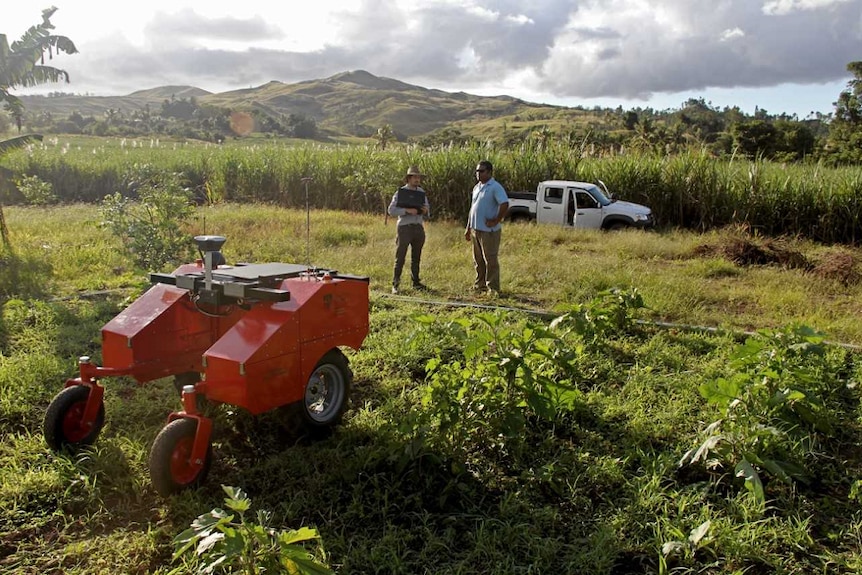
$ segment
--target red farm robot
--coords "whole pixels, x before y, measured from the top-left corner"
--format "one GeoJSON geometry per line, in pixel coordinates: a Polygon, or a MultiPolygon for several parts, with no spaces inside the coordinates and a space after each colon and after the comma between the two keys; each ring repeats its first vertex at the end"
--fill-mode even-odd
{"type": "Polygon", "coordinates": [[[151,274],[152,287],[102,328],[102,367],[92,363],[88,357],[79,358],[79,377],[67,380],[64,389],[54,397],[45,415],[44,434],[48,445],[55,450],[91,444],[97,439],[105,419],[102,378],[127,375],[142,383],[173,375],[181,387],[183,411],[173,412],[152,445],[148,462],[152,483],[160,494],[167,495],[204,482],[211,463],[211,420],[198,410],[198,399],[231,404],[257,415],[280,406],[295,405],[303,424],[312,431],[326,429],[338,423],[346,407],[353,377],[340,345],[358,349],[368,333],[369,278],[339,274],[333,270],[311,269],[304,265],[277,263],[218,266],[225,237],[200,235],[195,238],[204,261],[182,266],[171,274],[151,274]]]}

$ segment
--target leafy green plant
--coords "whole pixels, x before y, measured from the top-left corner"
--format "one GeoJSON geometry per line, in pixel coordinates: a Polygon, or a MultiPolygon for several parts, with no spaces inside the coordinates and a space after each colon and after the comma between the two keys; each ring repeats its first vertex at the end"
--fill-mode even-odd
{"type": "Polygon", "coordinates": [[[607,337],[631,330],[634,324],[636,311],[645,308],[643,298],[637,289],[623,290],[619,288],[613,288],[601,292],[587,304],[577,304],[551,322],[551,327],[569,332],[573,332],[580,336],[587,346],[594,347],[599,344],[607,337]]]}
{"type": "Polygon", "coordinates": [[[160,269],[169,263],[180,263],[193,257],[191,237],[184,230],[184,226],[195,210],[191,204],[192,192],[181,185],[179,176],[175,174],[161,175],[157,178],[144,174],[144,179],[135,182],[139,200],[135,201],[124,196],[118,192],[105,197],[100,208],[101,224],[122,241],[127,250],[131,253],[138,265],[146,269],[160,269]]]}
{"type": "Polygon", "coordinates": [[[602,339],[632,327],[634,310],[644,307],[642,299],[636,290],[626,291],[614,289],[602,293],[588,304],[575,306],[546,326],[529,322],[524,325],[509,325],[502,314],[481,313],[471,319],[459,318],[441,322],[436,316],[420,315],[414,318],[425,327],[427,338],[437,344],[436,355],[426,363],[429,384],[424,390],[421,409],[408,424],[412,431],[446,451],[457,465],[466,464],[471,449],[494,449],[510,453],[517,449],[529,417],[552,422],[558,413],[571,410],[581,398],[573,380],[578,377],[578,363],[587,346],[596,346],[602,339]]]}
{"type": "Polygon", "coordinates": [[[678,538],[663,542],[658,560],[659,568],[658,570],[659,574],[664,575],[672,572],[668,565],[670,559],[681,559],[688,563],[692,563],[695,554],[698,550],[709,542],[708,533],[711,525],[711,521],[707,520],[691,530],[686,538],[684,531],[677,529],[672,529],[670,533],[678,538]]]}
{"type": "Polygon", "coordinates": [[[54,193],[52,183],[41,180],[38,176],[23,176],[15,182],[18,189],[30,205],[46,205],[56,203],[58,199],[54,193]]]}
{"type": "MultiPolygon", "coordinates": [[[[304,528],[297,530],[277,530],[267,526],[272,516],[262,509],[257,512],[256,523],[246,519],[245,514],[252,506],[248,496],[242,489],[229,486],[221,486],[227,495],[224,501],[228,511],[218,508],[199,516],[188,529],[174,538],[175,551],[174,560],[182,559],[184,564],[170,573],[174,575],[185,573],[190,569],[202,574],[223,573],[238,573],[250,575],[262,573],[286,573],[292,575],[324,575],[334,573],[316,558],[301,544],[320,539],[316,529],[304,528]]],[[[322,546],[318,544],[318,553],[323,554],[322,546]]]]}
{"type": "Polygon", "coordinates": [[[477,448],[506,450],[510,441],[521,437],[528,415],[551,421],[558,410],[570,408],[580,395],[566,378],[565,369],[574,358],[574,353],[561,343],[557,335],[544,327],[529,325],[520,328],[507,326],[503,315],[483,313],[472,319],[460,318],[440,323],[434,316],[423,315],[415,318],[433,333],[431,337],[460,350],[460,356],[444,359],[442,351],[426,363],[429,383],[422,396],[422,406],[411,423],[413,430],[448,453],[456,466],[466,464],[470,450],[477,448]]]}
{"type": "Polygon", "coordinates": [[[700,386],[700,393],[708,402],[724,409],[723,417],[705,427],[703,441],[684,455],[680,464],[693,464],[703,460],[709,468],[725,464],[733,465],[735,476],[744,480],[744,486],[757,501],[763,502],[765,498],[761,474],[766,473],[788,483],[809,480],[801,460],[812,450],[818,434],[829,434],[833,426],[832,416],[823,404],[825,364],[823,336],[805,325],[777,331],[763,330],[737,348],[731,357],[731,368],[736,371],[727,378],[720,378],[700,386]]]}

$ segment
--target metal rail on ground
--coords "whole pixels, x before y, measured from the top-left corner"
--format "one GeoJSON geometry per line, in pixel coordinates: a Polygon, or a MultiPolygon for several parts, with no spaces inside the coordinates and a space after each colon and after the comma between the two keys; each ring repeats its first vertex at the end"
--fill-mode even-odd
{"type": "MultiPolygon", "coordinates": [[[[515,307],[481,303],[445,300],[434,300],[401,295],[392,295],[384,293],[379,293],[385,298],[413,303],[446,307],[461,307],[521,313],[538,316],[550,319],[562,314],[554,312],[546,310],[515,307]]],[[[658,327],[668,329],[677,329],[687,331],[721,334],[729,334],[735,336],[752,336],[757,335],[757,331],[731,329],[708,326],[702,326],[661,321],[636,319],[636,324],[658,327]]],[[[858,352],[862,352],[862,346],[848,343],[825,340],[825,344],[837,346],[858,352]]]]}

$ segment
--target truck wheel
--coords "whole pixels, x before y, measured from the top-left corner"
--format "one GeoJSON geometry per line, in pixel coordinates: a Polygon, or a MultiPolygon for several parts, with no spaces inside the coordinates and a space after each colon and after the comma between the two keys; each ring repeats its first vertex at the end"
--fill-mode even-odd
{"type": "Polygon", "coordinates": [[[610,231],[619,231],[627,229],[629,226],[624,223],[620,222],[615,222],[611,224],[606,228],[610,231]]]}
{"type": "Polygon", "coordinates": [[[92,444],[97,438],[104,424],[105,412],[104,403],[100,404],[95,421],[90,425],[83,425],[82,419],[90,392],[90,388],[85,385],[76,385],[65,388],[54,397],[49,406],[44,419],[43,432],[46,442],[51,449],[58,451],[63,449],[92,444]]]}
{"type": "Polygon", "coordinates": [[[212,461],[212,445],[209,443],[202,467],[192,466],[191,457],[197,426],[197,420],[189,418],[181,418],[173,421],[163,428],[156,438],[150,451],[149,466],[151,481],[156,491],[161,495],[166,497],[185,489],[199,486],[207,477],[212,461]]]}

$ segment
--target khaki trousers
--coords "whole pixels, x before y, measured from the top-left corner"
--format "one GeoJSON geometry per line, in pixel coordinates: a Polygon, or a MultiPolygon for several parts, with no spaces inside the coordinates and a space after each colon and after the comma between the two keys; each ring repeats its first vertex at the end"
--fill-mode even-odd
{"type": "Polygon", "coordinates": [[[501,239],[501,230],[490,232],[472,230],[473,259],[476,276],[474,283],[474,289],[488,289],[500,292],[500,273],[498,255],[501,239]]]}

